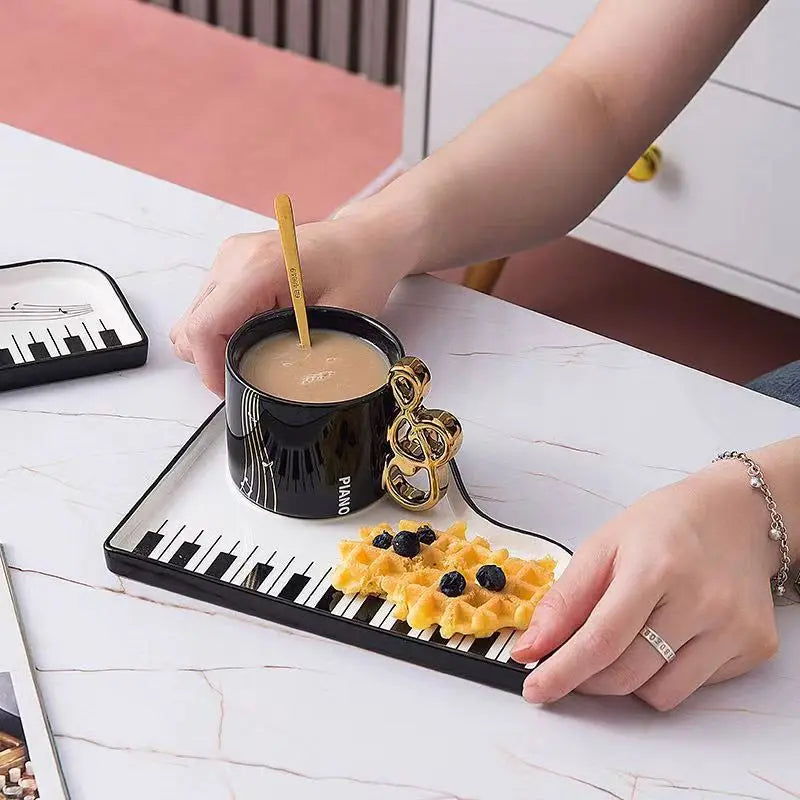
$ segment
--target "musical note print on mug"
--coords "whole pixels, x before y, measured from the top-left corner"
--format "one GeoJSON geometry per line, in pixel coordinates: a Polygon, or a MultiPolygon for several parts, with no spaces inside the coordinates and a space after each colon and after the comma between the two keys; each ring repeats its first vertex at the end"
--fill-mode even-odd
{"type": "Polygon", "coordinates": [[[449,480],[448,462],[455,456],[461,445],[463,437],[460,422],[449,412],[436,409],[428,410],[421,403],[429,390],[431,377],[428,368],[418,357],[403,357],[390,369],[389,384],[401,411],[389,427],[387,437],[393,454],[386,464],[383,475],[383,485],[389,495],[404,508],[411,511],[422,511],[434,507],[447,491],[449,480]],[[422,473],[427,477],[427,489],[421,489],[411,483],[410,479],[422,473]]]}

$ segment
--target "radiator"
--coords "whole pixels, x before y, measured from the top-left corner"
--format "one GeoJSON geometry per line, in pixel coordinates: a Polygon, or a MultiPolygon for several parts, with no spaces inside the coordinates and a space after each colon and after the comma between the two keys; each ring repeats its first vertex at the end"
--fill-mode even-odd
{"type": "Polygon", "coordinates": [[[402,84],[407,0],[141,0],[163,6],[247,37],[252,37],[270,45],[290,50],[365,76],[374,81],[390,85],[402,84]]]}

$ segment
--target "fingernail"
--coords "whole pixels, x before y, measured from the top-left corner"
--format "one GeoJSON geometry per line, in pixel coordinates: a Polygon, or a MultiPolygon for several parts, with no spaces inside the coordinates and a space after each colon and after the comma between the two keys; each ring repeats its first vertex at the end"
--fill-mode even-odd
{"type": "Polygon", "coordinates": [[[529,681],[523,685],[523,697],[527,702],[539,704],[543,704],[549,702],[550,698],[545,695],[537,682],[529,681]]]}
{"type": "Polygon", "coordinates": [[[539,631],[536,625],[532,623],[530,627],[523,633],[515,645],[512,650],[512,657],[516,654],[520,654],[529,649],[533,646],[538,636],[539,631]]]}

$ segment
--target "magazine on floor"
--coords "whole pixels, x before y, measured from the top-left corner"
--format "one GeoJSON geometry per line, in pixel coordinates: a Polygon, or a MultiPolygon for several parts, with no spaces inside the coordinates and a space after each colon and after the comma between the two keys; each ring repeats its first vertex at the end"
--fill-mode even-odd
{"type": "Polygon", "coordinates": [[[35,682],[33,670],[28,654],[3,549],[0,544],[0,621],[2,625],[3,651],[0,657],[0,798],[21,798],[25,800],[67,800],[68,796],[59,765],[53,741],[35,682]]]}

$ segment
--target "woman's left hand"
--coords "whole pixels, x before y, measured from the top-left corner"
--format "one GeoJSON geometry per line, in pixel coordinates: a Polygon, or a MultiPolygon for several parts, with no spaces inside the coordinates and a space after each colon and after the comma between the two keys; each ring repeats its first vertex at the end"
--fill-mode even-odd
{"type": "Polygon", "coordinates": [[[557,700],[574,690],[588,694],[637,695],[659,711],[674,708],[703,684],[718,682],[743,673],[776,654],[778,642],[770,580],[778,565],[778,547],[768,538],[769,519],[761,495],[749,486],[747,471],[737,462],[720,462],[678,483],[649,494],[599,530],[576,553],[564,573],[538,605],[531,624],[512,653],[517,660],[530,663],[560,648],[526,679],[523,694],[531,702],[543,703],[557,700]],[[678,655],[670,664],[639,633],[646,624],[662,637],[678,655]]]}

